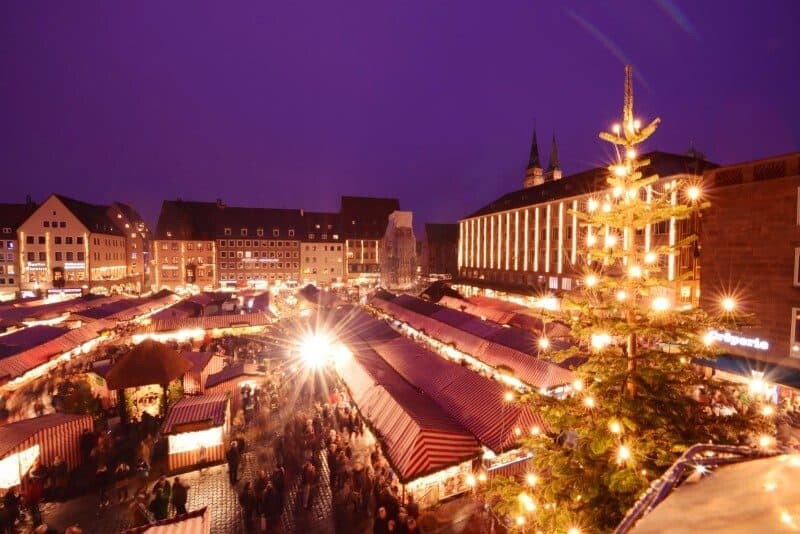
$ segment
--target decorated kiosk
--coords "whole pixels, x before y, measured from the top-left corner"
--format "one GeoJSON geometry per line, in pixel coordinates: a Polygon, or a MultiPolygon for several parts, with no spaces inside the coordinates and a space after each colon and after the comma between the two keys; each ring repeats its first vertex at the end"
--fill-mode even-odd
{"type": "Polygon", "coordinates": [[[227,437],[230,426],[230,404],[227,392],[183,398],[170,408],[162,429],[162,435],[167,436],[168,446],[168,467],[169,471],[221,462],[225,460],[227,437]]]}

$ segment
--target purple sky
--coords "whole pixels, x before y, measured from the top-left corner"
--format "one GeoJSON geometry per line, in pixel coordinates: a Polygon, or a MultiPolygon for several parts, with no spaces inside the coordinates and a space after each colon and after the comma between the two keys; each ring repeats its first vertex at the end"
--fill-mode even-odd
{"type": "Polygon", "coordinates": [[[679,1],[593,2],[540,2],[412,1],[284,2],[237,3],[233,10],[228,2],[32,2],[20,0],[0,2],[0,201],[22,201],[27,192],[40,201],[53,190],[93,202],[129,201],[153,223],[163,199],[225,200],[226,204],[337,210],[340,194],[395,196],[415,214],[415,223],[454,221],[503,193],[520,188],[535,119],[544,161],[553,131],[558,135],[561,164],[567,174],[606,162],[609,151],[596,134],[620,117],[624,61],[636,68],[636,108],[643,119],[661,116],[664,123],[646,148],[685,153],[691,142],[715,162],[733,163],[800,149],[800,2],[679,1]]]}

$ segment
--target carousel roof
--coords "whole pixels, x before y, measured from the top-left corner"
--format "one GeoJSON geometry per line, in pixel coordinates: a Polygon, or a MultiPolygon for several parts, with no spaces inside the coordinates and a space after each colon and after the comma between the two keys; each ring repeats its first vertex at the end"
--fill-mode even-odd
{"type": "Polygon", "coordinates": [[[151,340],[145,340],[136,346],[115,363],[106,376],[106,381],[109,389],[121,389],[156,384],[166,384],[181,376],[192,367],[192,362],[167,345],[151,340]]]}

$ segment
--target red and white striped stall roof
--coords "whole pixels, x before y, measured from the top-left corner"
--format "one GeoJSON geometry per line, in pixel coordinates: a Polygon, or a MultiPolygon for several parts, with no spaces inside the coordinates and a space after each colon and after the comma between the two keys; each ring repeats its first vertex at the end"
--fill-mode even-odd
{"type": "Polygon", "coordinates": [[[162,427],[162,434],[173,434],[174,427],[183,424],[210,421],[211,426],[220,426],[224,425],[228,404],[228,392],[197,396],[185,397],[170,408],[169,413],[162,427]]]}
{"type": "Polygon", "coordinates": [[[194,329],[210,330],[215,329],[224,329],[236,327],[251,326],[265,326],[271,324],[272,320],[272,315],[268,313],[262,313],[214,315],[189,318],[161,319],[154,320],[148,331],[153,332],[167,332],[194,329]]]}
{"type": "Polygon", "coordinates": [[[140,534],[144,533],[151,534],[210,534],[210,513],[207,507],[204,507],[185,514],[162,520],[136,528],[123,531],[121,534],[140,534]]]}
{"type": "Polygon", "coordinates": [[[354,349],[354,357],[342,363],[339,372],[360,412],[369,423],[382,443],[388,458],[397,471],[400,480],[404,483],[478,456],[481,450],[478,442],[466,429],[451,418],[425,395],[417,391],[393,370],[373,351],[365,347],[354,349]]]}
{"type": "Polygon", "coordinates": [[[63,458],[71,470],[75,468],[80,464],[81,459],[79,443],[81,435],[84,429],[93,430],[92,416],[65,414],[55,413],[45,415],[0,426],[0,458],[4,458],[9,455],[29,448],[36,444],[40,446],[40,460],[49,465],[57,455],[63,458]]]}

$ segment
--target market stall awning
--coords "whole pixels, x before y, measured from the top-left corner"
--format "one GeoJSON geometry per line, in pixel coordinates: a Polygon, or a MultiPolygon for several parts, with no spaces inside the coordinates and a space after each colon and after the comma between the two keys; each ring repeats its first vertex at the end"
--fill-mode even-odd
{"type": "Polygon", "coordinates": [[[230,365],[224,368],[219,372],[208,376],[205,386],[209,388],[230,380],[244,376],[263,376],[263,373],[259,372],[256,365],[247,363],[238,362],[230,365]]]}
{"type": "Polygon", "coordinates": [[[211,529],[210,513],[206,507],[185,514],[162,520],[136,528],[123,531],[122,534],[140,534],[144,533],[151,534],[209,534],[211,529]]]}
{"type": "Polygon", "coordinates": [[[9,454],[34,445],[39,445],[41,451],[40,456],[43,462],[49,463],[57,455],[62,457],[72,469],[79,464],[79,437],[83,429],[93,429],[93,424],[91,416],[82,415],[53,413],[0,426],[0,459],[9,454]]]}
{"type": "Polygon", "coordinates": [[[206,330],[261,326],[265,326],[271,324],[273,315],[270,313],[256,312],[258,313],[238,314],[227,314],[196,317],[168,318],[155,320],[147,331],[152,332],[170,332],[184,330],[206,330]]]}
{"type": "Polygon", "coordinates": [[[481,450],[478,441],[465,429],[426,396],[416,390],[399,375],[371,349],[363,346],[353,351],[353,358],[340,362],[338,370],[359,410],[384,446],[384,450],[388,458],[397,471],[401,482],[406,483],[414,479],[460,463],[478,456],[481,450]]]}
{"type": "Polygon", "coordinates": [[[145,340],[134,347],[117,361],[105,377],[109,389],[121,389],[156,384],[164,385],[181,376],[192,367],[192,363],[169,346],[153,340],[145,340]]]}
{"type": "MultiPolygon", "coordinates": [[[[224,425],[228,402],[228,394],[225,392],[198,396],[185,397],[172,406],[162,427],[162,434],[168,434],[187,431],[183,427],[190,424],[206,424],[207,427],[224,425]]],[[[192,430],[200,430],[199,427],[192,430]]]]}

